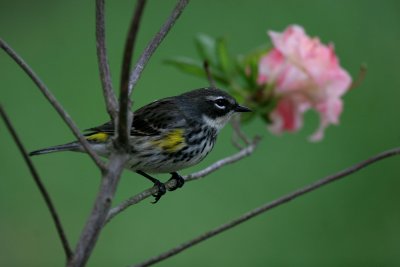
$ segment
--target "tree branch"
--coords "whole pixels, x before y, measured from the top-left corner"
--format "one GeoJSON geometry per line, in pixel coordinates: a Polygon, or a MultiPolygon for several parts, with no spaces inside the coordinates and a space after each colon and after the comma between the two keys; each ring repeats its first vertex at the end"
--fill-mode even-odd
{"type": "Polygon", "coordinates": [[[96,0],[96,43],[98,62],[104,97],[107,111],[111,119],[111,121],[115,123],[116,121],[118,109],[118,105],[112,84],[111,75],[109,67],[106,46],[105,33],[104,4],[104,0],[96,0]]]}
{"type": "Polygon", "coordinates": [[[127,35],[125,46],[122,66],[121,70],[120,93],[120,107],[118,125],[118,136],[119,146],[122,148],[129,149],[129,141],[128,139],[130,130],[130,126],[132,118],[130,110],[131,105],[129,95],[129,76],[135,43],[136,40],[140,22],[146,2],[146,0],[138,0],[136,6],[131,22],[130,28],[127,35]]]}
{"type": "Polygon", "coordinates": [[[50,103],[55,109],[70,129],[97,166],[98,166],[101,171],[105,171],[105,166],[102,160],[98,156],[91,148],[87,141],[81,133],[76,125],[72,119],[66,111],[51,92],[30,67],[6,42],[0,39],[0,47],[20,66],[38,87],[43,94],[50,103]]]}
{"type": "Polygon", "coordinates": [[[358,171],[374,163],[389,157],[400,155],[400,147],[398,147],[381,153],[341,171],[335,174],[326,177],[304,187],[294,191],[275,200],[252,210],[233,220],[214,229],[204,233],[193,239],[150,259],[134,266],[139,267],[149,266],[173,256],[197,244],[221,233],[234,227],[255,217],[256,216],[261,214],[301,196],[313,191],[323,186],[338,180],[358,171]]]}
{"type": "Polygon", "coordinates": [[[183,11],[187,4],[188,4],[189,0],[179,0],[172,13],[164,24],[160,30],[155,36],[149,43],[141,56],[138,61],[133,71],[131,72],[129,80],[129,96],[131,95],[136,84],[144,68],[152,55],[172,27],[183,11]]]}
{"type": "Polygon", "coordinates": [[[56,209],[47,190],[31,160],[24,146],[19,138],[17,133],[1,104],[0,107],[0,115],[5,123],[8,130],[12,136],[29,169],[30,172],[41,194],[49,210],[51,215],[64,250],[67,260],[69,260],[72,255],[72,252],[66,235],[56,209]]]}
{"type": "Polygon", "coordinates": [[[212,88],[216,88],[216,84],[214,78],[213,80],[212,74],[210,70],[209,62],[206,59],[203,63],[203,67],[204,69],[209,83],[212,88]]]}
{"type": "MultiPolygon", "coordinates": [[[[202,178],[226,165],[234,163],[252,154],[256,148],[260,140],[260,137],[255,137],[253,141],[245,148],[235,154],[220,160],[200,171],[188,175],[183,177],[186,182],[196,180],[202,178]]],[[[134,205],[140,202],[153,194],[157,192],[157,188],[152,187],[126,200],[115,207],[111,209],[107,217],[106,223],[107,223],[118,214],[130,206],[134,205]]],[[[167,189],[174,188],[176,184],[176,180],[171,180],[167,182],[166,181],[165,185],[167,189]]]]}
{"type": "Polygon", "coordinates": [[[123,169],[125,164],[128,159],[128,154],[119,154],[113,153],[110,158],[106,173],[103,175],[99,191],[90,215],[82,232],[73,256],[71,260],[68,264],[69,267],[81,267],[85,265],[91,254],[94,248],[104,224],[106,218],[116,191],[117,186],[123,169]]]}

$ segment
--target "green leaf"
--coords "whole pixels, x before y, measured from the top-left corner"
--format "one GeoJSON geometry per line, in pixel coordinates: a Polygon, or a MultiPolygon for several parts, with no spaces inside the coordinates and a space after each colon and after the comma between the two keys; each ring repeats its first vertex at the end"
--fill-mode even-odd
{"type": "Polygon", "coordinates": [[[195,42],[197,50],[200,56],[203,61],[207,61],[211,66],[216,67],[218,61],[216,47],[216,40],[212,37],[205,34],[198,34],[195,39],[195,42]]]}
{"type": "Polygon", "coordinates": [[[258,63],[262,56],[266,54],[270,50],[270,46],[261,46],[244,55],[237,56],[235,63],[236,65],[236,69],[239,73],[242,79],[246,83],[246,87],[252,90],[258,88],[257,82],[258,74],[258,63]]]}
{"type": "Polygon", "coordinates": [[[175,57],[177,58],[173,58],[165,60],[164,63],[174,66],[180,70],[186,73],[192,74],[196,76],[200,76],[203,77],[205,76],[205,72],[202,63],[193,59],[185,57],[175,57]]]}
{"type": "MultiPolygon", "coordinates": [[[[174,66],[180,70],[186,73],[194,75],[200,77],[207,77],[207,76],[204,69],[203,63],[193,59],[185,57],[177,57],[175,58],[169,59],[164,61],[164,63],[174,66]]],[[[224,85],[228,85],[229,84],[229,80],[220,72],[210,67],[210,71],[212,76],[214,80],[224,85]]]]}
{"type": "Polygon", "coordinates": [[[232,61],[228,52],[226,39],[222,37],[221,37],[216,40],[216,51],[218,59],[219,66],[222,71],[228,75],[231,73],[232,69],[232,61]]]}
{"type": "Polygon", "coordinates": [[[252,88],[256,89],[257,87],[258,72],[259,58],[255,58],[250,62],[251,76],[252,88]]]}
{"type": "Polygon", "coordinates": [[[236,71],[238,72],[240,76],[239,76],[244,83],[243,87],[248,88],[251,92],[254,88],[255,90],[255,82],[253,79],[253,68],[252,68],[250,63],[245,61],[241,58],[238,58],[235,62],[236,71]]]}

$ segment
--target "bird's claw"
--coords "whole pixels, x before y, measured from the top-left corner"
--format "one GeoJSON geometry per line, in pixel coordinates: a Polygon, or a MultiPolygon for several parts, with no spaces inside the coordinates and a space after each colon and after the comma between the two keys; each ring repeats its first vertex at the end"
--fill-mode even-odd
{"type": "Polygon", "coordinates": [[[154,187],[157,187],[157,192],[153,194],[152,194],[155,198],[153,202],[150,203],[154,204],[157,203],[166,192],[166,188],[163,182],[158,181],[154,183],[154,187]]]}
{"type": "Polygon", "coordinates": [[[175,180],[175,186],[172,187],[167,190],[172,191],[173,191],[177,189],[177,188],[181,188],[184,185],[185,181],[182,176],[181,176],[176,172],[170,174],[172,174],[172,175],[170,179],[169,180],[169,181],[174,180],[175,180]]]}

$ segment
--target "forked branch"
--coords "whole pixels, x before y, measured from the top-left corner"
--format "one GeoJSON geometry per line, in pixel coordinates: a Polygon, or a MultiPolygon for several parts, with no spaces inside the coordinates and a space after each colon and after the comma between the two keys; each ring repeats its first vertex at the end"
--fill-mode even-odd
{"type": "MultiPolygon", "coordinates": [[[[129,98],[134,86],[129,83],[128,92],[121,86],[119,118],[118,127],[119,133],[122,133],[121,137],[116,140],[116,148],[111,154],[107,168],[103,175],[99,191],[90,215],[82,232],[73,256],[68,263],[68,267],[80,267],[86,264],[98,239],[105,222],[118,185],[119,179],[126,162],[129,158],[126,152],[122,147],[127,144],[128,116],[128,112],[129,98]]],[[[136,82],[139,77],[146,63],[168,31],[182,12],[188,1],[179,1],[185,5],[178,5],[166,23],[167,29],[163,34],[161,39],[155,38],[149,43],[150,50],[145,50],[140,60],[136,65],[135,70],[140,69],[136,76],[136,82]]],[[[136,18],[133,18],[133,23],[139,23],[140,15],[144,6],[144,1],[141,1],[137,6],[135,13],[136,18]]],[[[97,0],[98,9],[100,17],[104,19],[104,0],[97,0]]],[[[133,47],[134,42],[129,37],[126,46],[133,47]]],[[[136,37],[137,30],[133,25],[133,31],[128,34],[136,37]]],[[[126,57],[131,57],[133,49],[130,53],[128,50],[126,57]]],[[[99,64],[106,64],[106,61],[99,60],[99,64]]],[[[106,68],[101,65],[100,69],[106,68]]]]}

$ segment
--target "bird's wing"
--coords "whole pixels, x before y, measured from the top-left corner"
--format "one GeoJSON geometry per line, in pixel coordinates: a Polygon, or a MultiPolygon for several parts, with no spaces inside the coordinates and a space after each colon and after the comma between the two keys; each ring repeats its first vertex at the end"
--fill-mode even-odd
{"type": "MultiPolygon", "coordinates": [[[[141,108],[134,112],[134,117],[131,130],[131,135],[142,136],[152,136],[159,135],[170,130],[181,128],[186,125],[186,119],[182,113],[174,100],[170,98],[166,98],[149,104],[141,108]]],[[[113,136],[115,130],[112,122],[108,122],[104,124],[96,127],[87,129],[86,131],[90,131],[89,136],[98,133],[105,133],[113,136]]]]}
{"type": "Polygon", "coordinates": [[[112,122],[111,121],[106,123],[105,123],[99,126],[94,127],[86,129],[83,131],[89,132],[91,132],[85,135],[92,135],[93,133],[97,133],[101,132],[109,134],[113,134],[114,132],[114,126],[112,122]]]}

